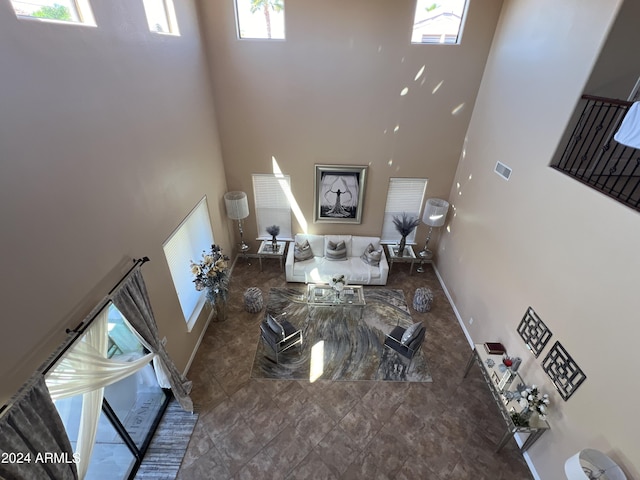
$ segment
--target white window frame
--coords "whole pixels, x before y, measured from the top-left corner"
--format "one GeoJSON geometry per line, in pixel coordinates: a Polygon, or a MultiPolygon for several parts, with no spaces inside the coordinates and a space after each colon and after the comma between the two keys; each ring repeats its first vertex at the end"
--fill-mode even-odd
{"type": "MultiPolygon", "coordinates": [[[[391,244],[395,244],[399,242],[401,237],[393,223],[393,216],[400,216],[404,213],[411,217],[421,218],[422,208],[424,202],[428,180],[425,178],[399,178],[395,177],[389,179],[386,204],[385,209],[381,237],[381,243],[391,244]]],[[[416,244],[415,239],[417,228],[406,238],[407,245],[412,245],[416,244]]]]}
{"type": "Polygon", "coordinates": [[[281,0],[283,7],[282,11],[277,13],[271,10],[270,15],[272,26],[275,18],[278,24],[281,20],[276,16],[282,15],[281,21],[282,23],[282,36],[273,36],[269,37],[268,34],[253,37],[251,33],[242,33],[251,29],[250,28],[244,29],[242,26],[243,23],[258,22],[259,16],[264,14],[261,12],[256,12],[252,14],[246,10],[249,4],[251,3],[250,0],[233,0],[235,13],[237,38],[240,40],[256,40],[279,41],[283,41],[286,39],[285,0],[281,0]],[[242,6],[237,3],[239,2],[246,4],[242,6]]]}
{"type": "Polygon", "coordinates": [[[291,205],[287,193],[290,189],[291,182],[290,176],[279,174],[253,174],[252,177],[256,217],[258,240],[263,240],[272,239],[266,230],[267,227],[275,224],[280,227],[280,233],[276,236],[280,240],[293,240],[291,218],[291,205]]]}
{"type": "Polygon", "coordinates": [[[462,36],[470,0],[416,0],[416,4],[414,14],[414,22],[412,27],[411,44],[417,44],[444,45],[457,45],[461,43],[462,36]],[[430,13],[426,13],[425,9],[431,5],[438,6],[430,13]],[[458,10],[460,13],[457,29],[453,28],[456,20],[458,10]]]}
{"type": "Polygon", "coordinates": [[[172,0],[142,0],[148,26],[150,32],[161,35],[170,35],[179,36],[180,34],[174,4],[172,0]],[[168,32],[160,31],[156,30],[152,21],[153,20],[150,16],[150,12],[155,8],[153,3],[160,3],[164,12],[164,16],[167,24],[168,32]]]}
{"type": "MultiPolygon", "coordinates": [[[[54,19],[35,17],[27,13],[20,13],[17,4],[33,4],[33,2],[15,0],[10,0],[17,17],[21,19],[40,21],[54,23],[58,23],[70,25],[75,25],[96,26],[95,18],[92,11],[89,0],[70,0],[69,2],[70,12],[72,17],[71,21],[54,19]]],[[[43,4],[40,6],[47,6],[49,5],[43,4]]],[[[38,10],[40,9],[35,9],[34,12],[38,10]]]]}
{"type": "Polygon", "coordinates": [[[203,252],[209,250],[214,242],[206,196],[204,196],[162,245],[177,295],[189,333],[195,324],[205,304],[205,291],[196,291],[190,267],[191,261],[198,263],[201,259],[203,252]]]}

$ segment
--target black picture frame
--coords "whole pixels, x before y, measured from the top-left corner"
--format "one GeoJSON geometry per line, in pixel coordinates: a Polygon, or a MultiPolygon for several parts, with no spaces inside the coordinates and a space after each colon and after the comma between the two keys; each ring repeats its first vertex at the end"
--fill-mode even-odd
{"type": "Polygon", "coordinates": [[[314,223],[348,223],[361,224],[363,209],[368,166],[315,165],[314,212],[314,223]]]}

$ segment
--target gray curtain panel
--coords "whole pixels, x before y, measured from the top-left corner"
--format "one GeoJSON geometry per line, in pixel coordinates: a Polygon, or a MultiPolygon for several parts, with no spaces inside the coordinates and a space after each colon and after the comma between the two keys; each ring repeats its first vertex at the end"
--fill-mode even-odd
{"type": "Polygon", "coordinates": [[[61,419],[52,401],[43,376],[39,377],[31,387],[10,409],[0,420],[0,480],[78,480],[78,474],[73,458],[73,450],[61,419]]]}
{"type": "Polygon", "coordinates": [[[177,369],[161,342],[141,271],[138,267],[121,285],[111,296],[113,303],[130,323],[151,347],[154,353],[157,353],[169,374],[169,380],[173,394],[183,409],[189,412],[193,412],[193,404],[189,394],[192,388],[192,382],[187,380],[177,369]]]}

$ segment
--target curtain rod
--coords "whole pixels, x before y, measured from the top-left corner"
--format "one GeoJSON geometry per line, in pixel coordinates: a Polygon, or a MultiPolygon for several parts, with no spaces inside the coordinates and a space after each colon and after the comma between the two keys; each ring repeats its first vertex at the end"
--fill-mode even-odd
{"type": "MultiPolygon", "coordinates": [[[[99,305],[103,304],[107,301],[109,296],[122,284],[137,267],[142,265],[151,260],[146,256],[139,259],[133,259],[134,264],[116,284],[108,293],[106,297],[101,301],[99,305]]],[[[83,333],[88,327],[96,316],[97,316],[104,306],[103,306],[96,312],[91,314],[77,325],[74,329],[66,328],[66,333],[69,334],[73,333],[79,335],[83,333]]]]}
{"type": "Polygon", "coordinates": [[[136,268],[151,260],[146,255],[140,259],[133,259],[134,264],[123,276],[101,301],[97,304],[87,317],[82,321],[73,329],[66,328],[66,334],[74,334],[72,338],[67,338],[67,340],[53,352],[49,359],[39,368],[35,372],[30,379],[26,381],[17,393],[4,405],[0,409],[0,418],[2,418],[12,405],[19,400],[33,382],[36,375],[45,374],[49,371],[74,343],[77,338],[84,332],[103,309],[109,303],[109,297],[129,276],[136,268]]]}

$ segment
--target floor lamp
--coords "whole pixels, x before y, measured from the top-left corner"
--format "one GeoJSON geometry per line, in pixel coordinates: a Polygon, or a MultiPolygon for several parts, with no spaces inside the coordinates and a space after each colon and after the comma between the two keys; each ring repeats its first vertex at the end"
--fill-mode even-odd
{"type": "Polygon", "coordinates": [[[240,236],[240,251],[244,257],[248,260],[247,253],[250,247],[243,241],[243,234],[242,219],[249,217],[249,210],[247,196],[245,192],[239,191],[233,191],[225,193],[224,197],[228,218],[238,221],[240,236]]]}
{"type": "Polygon", "coordinates": [[[416,271],[421,273],[424,272],[424,261],[431,260],[433,256],[433,252],[427,248],[431,237],[433,227],[440,227],[444,225],[449,207],[449,203],[447,201],[435,198],[427,199],[422,219],[422,222],[427,225],[429,229],[424,248],[419,252],[420,264],[416,271]]]}

